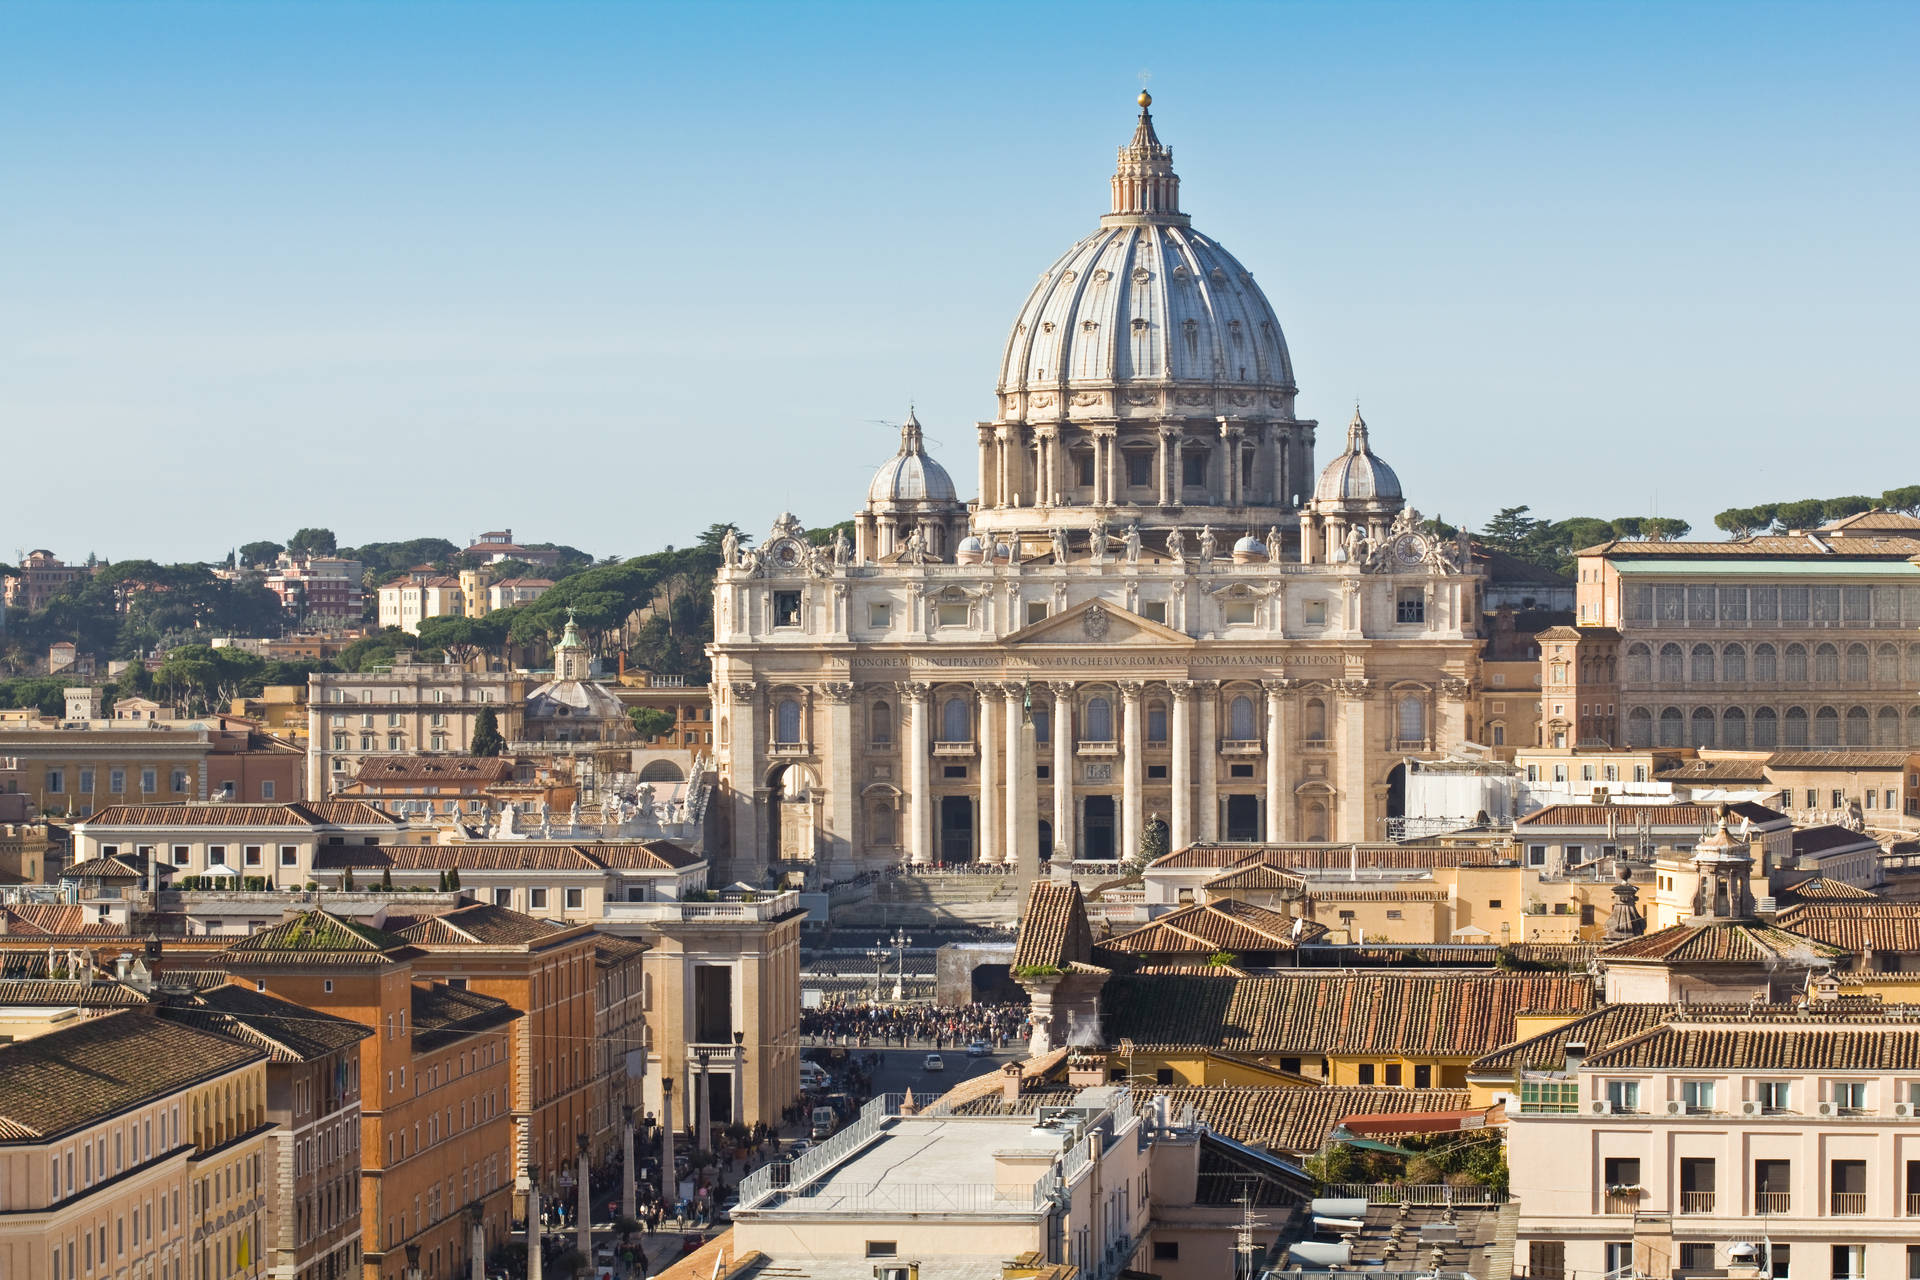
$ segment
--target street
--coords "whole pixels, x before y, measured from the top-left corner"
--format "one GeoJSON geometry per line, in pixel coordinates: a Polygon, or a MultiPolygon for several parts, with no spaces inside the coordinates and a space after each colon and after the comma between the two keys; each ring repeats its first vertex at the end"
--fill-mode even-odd
{"type": "Polygon", "coordinates": [[[965,1044],[940,1050],[945,1069],[940,1072],[927,1072],[922,1064],[932,1046],[907,1049],[878,1049],[881,1060],[874,1073],[874,1090],[875,1094],[906,1092],[910,1087],[918,1101],[930,1100],[964,1080],[983,1073],[996,1071],[1007,1062],[1023,1060],[1026,1056],[1024,1044],[982,1058],[968,1058],[965,1044]]]}

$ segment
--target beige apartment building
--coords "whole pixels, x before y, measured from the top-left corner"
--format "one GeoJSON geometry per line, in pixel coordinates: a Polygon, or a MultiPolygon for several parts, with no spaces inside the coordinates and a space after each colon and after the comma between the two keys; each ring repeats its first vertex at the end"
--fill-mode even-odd
{"type": "Polygon", "coordinates": [[[519,735],[521,711],[528,685],[526,678],[499,672],[473,672],[453,663],[429,663],[403,658],[387,669],[360,673],[314,673],[309,676],[308,709],[307,795],[316,798],[328,797],[355,779],[364,760],[382,755],[468,754],[475,722],[482,710],[493,710],[502,737],[511,741],[519,735]]]}
{"type": "Polygon", "coordinates": [[[0,1047],[0,1255],[0,1273],[12,1280],[83,1280],[90,1276],[137,1276],[160,1280],[260,1280],[269,1274],[267,1223],[269,1217],[267,1052],[228,1037],[163,1020],[143,1007],[103,1013],[0,1047]]]}
{"type": "Polygon", "coordinates": [[[139,863],[151,858],[171,870],[172,877],[207,876],[230,878],[235,889],[248,879],[265,880],[270,888],[300,887],[313,880],[323,848],[391,844],[403,835],[404,822],[363,801],[321,801],[286,804],[174,803],[109,806],[73,827],[74,863],[133,855],[139,863]]]}
{"type": "Polygon", "coordinates": [[[1541,635],[1544,733],[1553,746],[1595,742],[1614,746],[1783,749],[1920,747],[1920,519],[1876,510],[1813,530],[1716,542],[1608,542],[1578,554],[1578,624],[1541,635]]]}

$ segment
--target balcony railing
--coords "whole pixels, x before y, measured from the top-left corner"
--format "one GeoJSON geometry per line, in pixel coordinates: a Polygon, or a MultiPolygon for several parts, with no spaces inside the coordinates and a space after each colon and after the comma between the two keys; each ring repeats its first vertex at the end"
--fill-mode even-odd
{"type": "Polygon", "coordinates": [[[1791,1213],[1791,1193],[1787,1191],[1760,1191],[1755,1193],[1755,1214],[1760,1215],[1779,1215],[1791,1213]]]}
{"type": "Polygon", "coordinates": [[[1472,1186],[1458,1187],[1447,1184],[1350,1183],[1346,1184],[1327,1184],[1320,1189],[1323,1196],[1338,1198],[1364,1198],[1371,1204],[1395,1205],[1402,1204],[1422,1206],[1503,1204],[1508,1202],[1508,1195],[1494,1188],[1472,1186]]]}
{"type": "Polygon", "coordinates": [[[1680,1194],[1680,1213],[1685,1214],[1711,1214],[1714,1209],[1715,1192],[1711,1191],[1689,1191],[1683,1190],[1680,1194]]]}
{"type": "Polygon", "coordinates": [[[1259,755],[1263,750],[1263,743],[1258,739],[1245,740],[1230,739],[1221,741],[1221,752],[1225,755],[1259,755]]]}
{"type": "Polygon", "coordinates": [[[977,753],[978,747],[974,741],[936,741],[933,745],[933,756],[938,757],[971,757],[977,753]]]}
{"type": "Polygon", "coordinates": [[[1920,1216],[1920,1192],[1909,1191],[1906,1196],[1906,1215],[1911,1216],[1920,1216]]]}
{"type": "Polygon", "coordinates": [[[1603,1213],[1610,1215],[1623,1215],[1630,1216],[1636,1213],[1640,1207],[1641,1197],[1637,1194],[1624,1194],[1608,1193],[1604,1200],[1603,1213]]]}
{"type": "Polygon", "coordinates": [[[1082,740],[1076,744],[1076,753],[1081,756],[1098,756],[1103,757],[1116,756],[1118,752],[1118,744],[1112,740],[1082,740]]]}
{"type": "Polygon", "coordinates": [[[1865,1192],[1836,1192],[1831,1193],[1831,1214],[1837,1216],[1860,1216],[1867,1212],[1867,1197],[1865,1192]]]}

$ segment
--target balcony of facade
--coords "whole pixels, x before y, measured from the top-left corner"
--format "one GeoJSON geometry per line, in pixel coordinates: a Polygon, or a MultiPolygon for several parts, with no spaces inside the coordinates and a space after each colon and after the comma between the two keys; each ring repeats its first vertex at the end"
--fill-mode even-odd
{"type": "Polygon", "coordinates": [[[1081,757],[1104,759],[1117,757],[1119,753],[1118,743],[1111,739],[1103,740],[1082,739],[1076,745],[1076,754],[1081,757]]]}
{"type": "Polygon", "coordinates": [[[1258,756],[1264,752],[1264,743],[1258,739],[1223,739],[1220,744],[1220,753],[1225,756],[1258,756]]]}
{"type": "Polygon", "coordinates": [[[967,759],[976,756],[979,750],[978,742],[970,740],[941,740],[933,742],[933,755],[937,758],[967,759]]]}

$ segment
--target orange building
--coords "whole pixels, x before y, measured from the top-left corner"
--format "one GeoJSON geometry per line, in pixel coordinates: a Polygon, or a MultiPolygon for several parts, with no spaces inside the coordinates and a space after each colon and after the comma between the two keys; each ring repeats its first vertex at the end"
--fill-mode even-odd
{"type": "Polygon", "coordinates": [[[466,1210],[477,1206],[481,1247],[489,1250],[506,1240],[514,1168],[510,1150],[511,1026],[520,1016],[504,1002],[480,992],[424,980],[414,970],[426,953],[394,935],[312,908],[239,941],[222,953],[229,973],[287,1000],[359,1022],[375,1033],[360,1044],[362,1108],[362,1255],[365,1280],[400,1280],[410,1247],[417,1246],[422,1280],[455,1280],[467,1273],[475,1236],[466,1210]]]}

